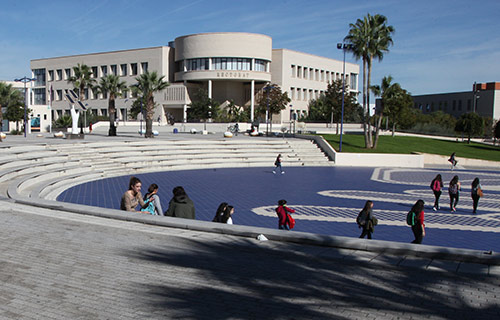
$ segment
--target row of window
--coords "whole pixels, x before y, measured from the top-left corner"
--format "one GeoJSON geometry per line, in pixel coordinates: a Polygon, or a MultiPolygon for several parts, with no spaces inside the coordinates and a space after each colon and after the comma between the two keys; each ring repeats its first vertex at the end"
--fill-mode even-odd
{"type": "Polygon", "coordinates": [[[291,87],[290,90],[290,98],[293,100],[301,100],[306,101],[316,99],[318,99],[320,95],[324,94],[324,90],[311,89],[301,88],[297,88],[291,87]]]}
{"type": "MultiPolygon", "coordinates": [[[[437,103],[432,102],[430,103],[416,103],[415,102],[414,107],[420,109],[421,111],[428,112],[432,112],[440,110],[447,112],[448,110],[448,101],[440,101],[437,103]]],[[[451,102],[451,110],[449,111],[462,111],[463,101],[464,100],[454,100],[452,101],[451,102]]],[[[472,111],[472,99],[467,99],[467,111],[472,111]]]]}
{"type": "MultiPolygon", "coordinates": [[[[316,81],[325,82],[329,83],[333,81],[342,79],[342,74],[337,72],[325,70],[302,66],[291,65],[291,78],[297,78],[316,81]]],[[[350,76],[346,74],[346,82],[352,90],[357,90],[357,77],[358,75],[354,73],[350,73],[350,76]]]]}
{"type": "MultiPolygon", "coordinates": [[[[108,99],[108,94],[105,92],[98,94],[97,90],[93,90],[85,89],[84,92],[84,99],[87,100],[108,99]]],[[[58,89],[51,92],[51,101],[61,101],[66,100],[66,94],[68,94],[68,89],[58,89]]],[[[34,89],[34,104],[41,105],[46,103],[45,98],[45,89],[34,89]]],[[[121,94],[120,98],[125,99],[129,97],[135,98],[138,96],[135,94],[129,94],[129,91],[125,91],[121,94]]]]}
{"type": "Polygon", "coordinates": [[[184,61],[179,61],[176,65],[176,72],[185,71],[212,70],[219,70],[254,71],[260,71],[265,72],[267,68],[267,61],[260,59],[255,59],[252,67],[252,59],[246,58],[241,58],[221,57],[219,58],[204,58],[188,59],[184,61]]]}
{"type": "MultiPolygon", "coordinates": [[[[92,77],[95,78],[103,77],[109,74],[120,76],[135,76],[144,73],[148,71],[148,62],[143,62],[139,63],[130,63],[107,65],[95,66],[91,66],[92,77]]],[[[48,70],[48,81],[60,81],[64,80],[66,81],[75,74],[72,68],[66,68],[64,69],[48,70]]],[[[41,86],[45,85],[45,69],[35,69],[34,74],[37,79],[35,86],[41,86]]]]}

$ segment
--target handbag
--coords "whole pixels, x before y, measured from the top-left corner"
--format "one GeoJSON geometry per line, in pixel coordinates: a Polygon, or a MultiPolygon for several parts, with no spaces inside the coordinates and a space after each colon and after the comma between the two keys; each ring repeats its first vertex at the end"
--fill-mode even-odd
{"type": "Polygon", "coordinates": [[[287,221],[289,228],[289,229],[293,229],[294,227],[296,222],[295,221],[292,216],[288,213],[286,213],[287,215],[287,221]]]}
{"type": "Polygon", "coordinates": [[[146,200],[146,204],[148,204],[149,205],[145,208],[141,208],[141,212],[148,213],[152,215],[155,215],[155,208],[152,197],[146,200]]]}
{"type": "Polygon", "coordinates": [[[477,190],[477,194],[479,197],[483,197],[484,195],[482,189],[478,187],[477,190]]]}

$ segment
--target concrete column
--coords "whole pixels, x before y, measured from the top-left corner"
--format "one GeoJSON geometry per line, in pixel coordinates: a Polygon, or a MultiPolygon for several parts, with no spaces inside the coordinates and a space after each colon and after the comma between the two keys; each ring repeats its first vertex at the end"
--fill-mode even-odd
{"type": "Polygon", "coordinates": [[[183,122],[186,123],[187,121],[187,106],[185,103],[183,106],[183,122]]]}
{"type": "Polygon", "coordinates": [[[212,80],[208,80],[208,98],[211,99],[212,99],[212,80]]]}
{"type": "Polygon", "coordinates": [[[251,106],[250,121],[253,122],[254,120],[254,111],[255,107],[254,106],[255,102],[255,98],[254,94],[255,90],[255,80],[252,80],[251,83],[251,106]]]}

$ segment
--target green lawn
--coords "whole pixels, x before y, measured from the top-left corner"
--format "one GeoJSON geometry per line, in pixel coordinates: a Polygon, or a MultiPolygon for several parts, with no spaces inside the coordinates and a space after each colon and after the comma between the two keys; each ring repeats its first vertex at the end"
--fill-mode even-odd
{"type": "MultiPolygon", "coordinates": [[[[470,144],[463,142],[449,141],[425,138],[402,136],[380,136],[380,138],[377,149],[364,149],[364,135],[360,134],[343,134],[342,152],[369,153],[390,153],[409,154],[413,152],[418,152],[443,155],[450,155],[455,151],[458,157],[470,158],[487,160],[500,161],[500,147],[485,145],[471,142],[470,144]]],[[[335,150],[339,150],[340,135],[323,135],[324,139],[329,142],[335,150]]]]}

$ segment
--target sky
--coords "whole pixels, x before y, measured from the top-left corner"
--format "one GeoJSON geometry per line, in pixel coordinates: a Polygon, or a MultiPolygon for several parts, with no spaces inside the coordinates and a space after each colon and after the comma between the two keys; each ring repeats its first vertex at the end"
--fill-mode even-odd
{"type": "MultiPolygon", "coordinates": [[[[9,80],[30,75],[30,60],[36,59],[117,50],[162,46],[180,36],[208,32],[245,32],[265,34],[273,38],[273,48],[285,48],[339,60],[343,59],[342,51],[335,46],[348,34],[349,24],[369,14],[383,14],[395,29],[392,46],[381,62],[375,61],[373,65],[372,84],[379,84],[384,76],[390,75],[407,90],[414,95],[421,94],[470,91],[474,82],[500,82],[500,0],[465,1],[461,0],[408,1],[404,0],[369,1],[305,0],[244,1],[238,0],[186,0],[180,1],[162,0],[70,0],[28,1],[3,1],[0,12],[0,80],[9,80]]],[[[362,62],[347,54],[346,62],[359,63],[361,72],[362,62]]]]}

